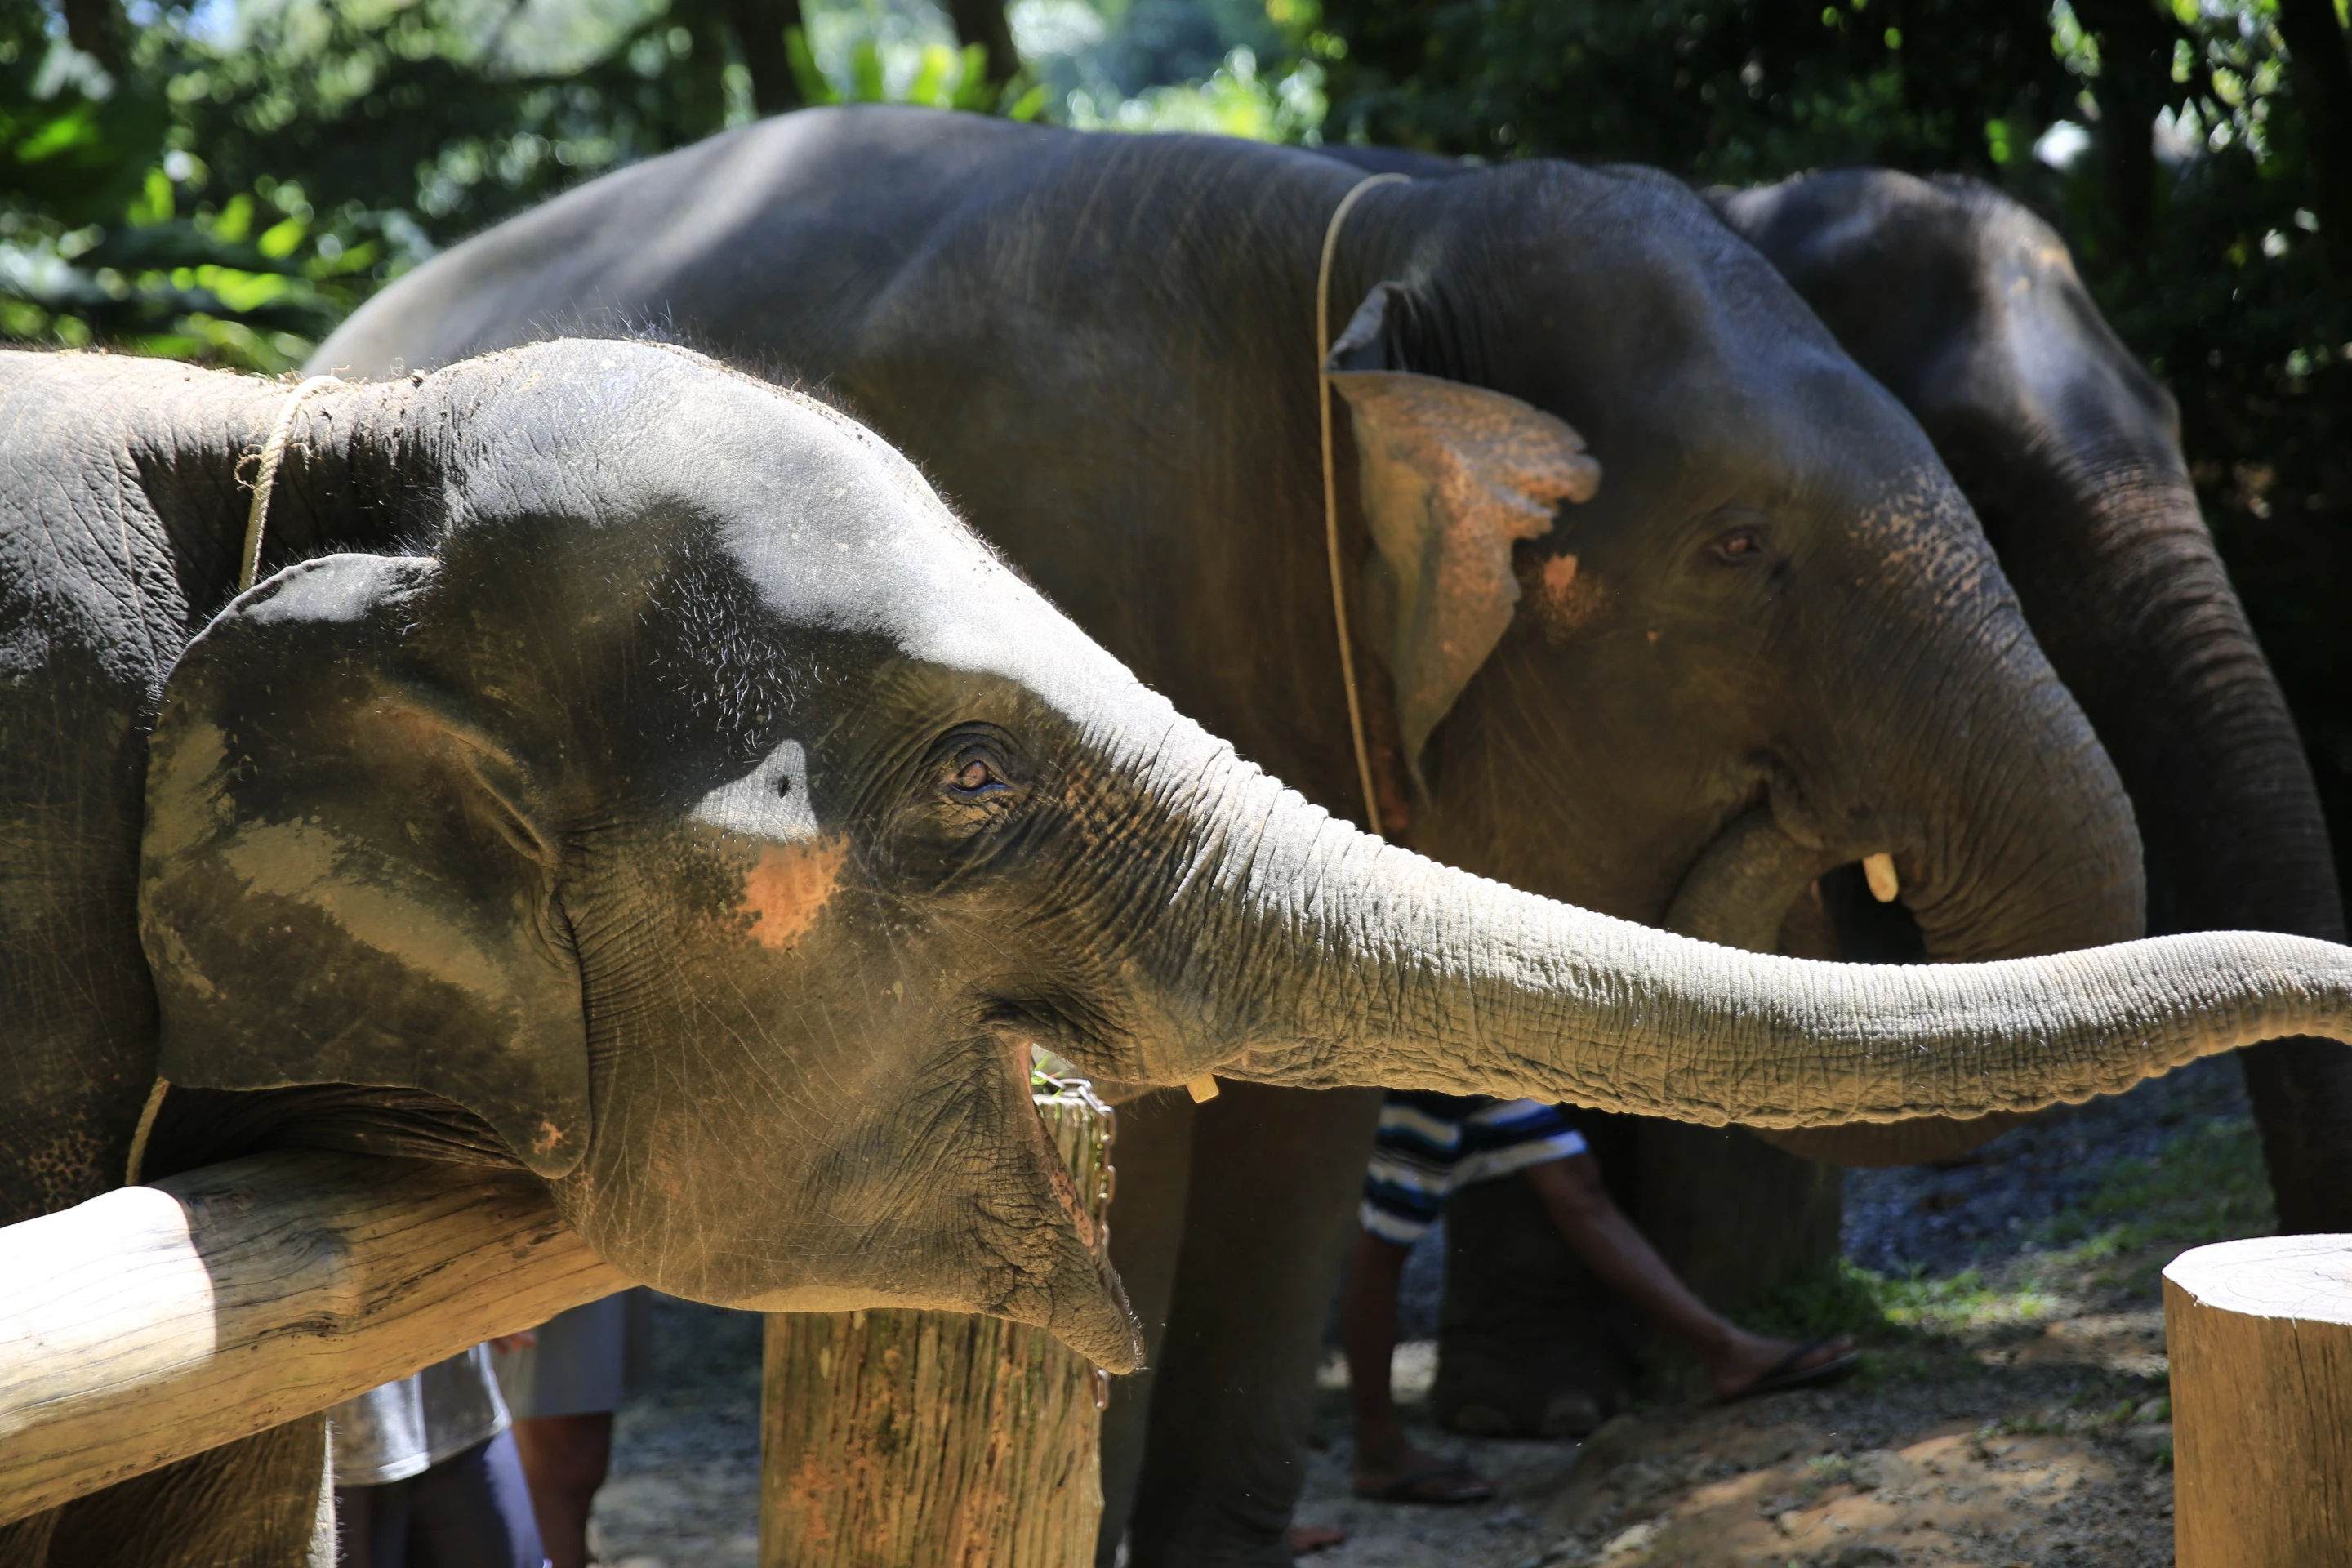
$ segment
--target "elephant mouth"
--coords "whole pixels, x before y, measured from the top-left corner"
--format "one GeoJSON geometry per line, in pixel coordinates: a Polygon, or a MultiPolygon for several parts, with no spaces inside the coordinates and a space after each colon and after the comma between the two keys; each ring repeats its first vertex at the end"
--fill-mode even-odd
{"type": "Polygon", "coordinates": [[[1883,901],[1872,892],[1864,863],[1834,849],[1808,847],[1783,831],[1769,801],[1736,816],[1705,847],[1683,879],[1661,922],[1665,930],[1727,946],[1799,957],[1863,963],[1922,963],[1934,958],[1917,922],[1900,898],[1883,901]]]}
{"type": "MultiPolygon", "coordinates": [[[[1861,963],[1926,963],[1935,959],[1917,922],[1899,899],[1882,902],[1871,892],[1864,865],[1829,848],[1808,848],[1782,832],[1769,802],[1736,816],[1702,852],[1682,880],[1662,922],[1668,931],[1724,945],[1796,957],[1861,963]]],[[[1977,1119],[1923,1118],[1903,1122],[1795,1130],[1749,1129],[1763,1140],[1793,1154],[1850,1166],[1892,1166],[1956,1157],[2027,1119],[2021,1113],[2001,1112],[1977,1119]]]]}

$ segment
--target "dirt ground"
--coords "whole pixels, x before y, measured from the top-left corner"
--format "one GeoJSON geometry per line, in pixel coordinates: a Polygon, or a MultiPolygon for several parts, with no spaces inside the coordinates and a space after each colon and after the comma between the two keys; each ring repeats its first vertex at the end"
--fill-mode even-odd
{"type": "MultiPolygon", "coordinates": [[[[1322,1371],[1318,1437],[1299,1522],[1344,1528],[1348,1541],[1308,1560],[1309,1568],[1843,1568],[1879,1563],[2012,1568],[2141,1568],[2172,1562],[2169,1405],[2157,1271],[2185,1245],[2270,1229],[2256,1148],[2232,1066],[2219,1062],[2023,1129],[1958,1165],[1856,1175],[1849,1184],[1847,1248],[1873,1268],[1851,1266],[1837,1289],[1773,1309],[1758,1325],[1787,1331],[1855,1331],[1866,1350],[1864,1371],[1839,1389],[1789,1394],[1727,1407],[1654,1401],[1583,1443],[1475,1440],[1421,1427],[1417,1441],[1467,1460],[1499,1484],[1495,1500],[1450,1510],[1367,1502],[1350,1495],[1344,1370],[1335,1357],[1322,1371]]],[[[613,1479],[597,1505],[601,1560],[614,1568],[749,1568],[756,1560],[758,1327],[749,1317],[664,1300],[656,1304],[656,1390],[623,1412],[613,1479]]],[[[1434,1366],[1434,1345],[1423,1339],[1400,1347],[1396,1383],[1409,1420],[1419,1416],[1434,1366]]]]}
{"type": "Polygon", "coordinates": [[[1843,1389],[1786,1394],[1727,1407],[1678,1405],[1621,1417],[1585,1444],[1502,1442],[1421,1431],[1425,1446],[1464,1458],[1499,1484],[1495,1501],[1445,1510],[1367,1502],[1349,1494],[1344,1425],[1333,1420],[1329,1446],[1318,1453],[1300,1522],[1343,1527],[1349,1540],[1313,1560],[1330,1568],[1532,1568],[1538,1564],[1711,1568],[1849,1568],[1862,1563],[2138,1567],[2171,1562],[2169,1446],[2158,1312],[2074,1313],[2061,1310],[2037,1321],[1974,1334],[1929,1352],[1877,1352],[1874,1367],[1843,1389]]]}

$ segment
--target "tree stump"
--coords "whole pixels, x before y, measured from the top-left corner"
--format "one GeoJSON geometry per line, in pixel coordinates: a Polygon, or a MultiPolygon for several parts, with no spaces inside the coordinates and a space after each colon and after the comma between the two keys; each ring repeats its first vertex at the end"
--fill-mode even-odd
{"type": "MultiPolygon", "coordinates": [[[[935,1311],[889,1310],[826,1314],[775,1313],[767,1320],[762,1398],[761,1568],[1086,1568],[1093,1562],[1102,1506],[1098,1430],[1108,1376],[1041,1330],[991,1318],[935,1311]]],[[[1037,1093],[1037,1109],[1100,1222],[1110,1200],[1113,1113],[1080,1083],[1059,1083],[1037,1093]]]]}
{"type": "Polygon", "coordinates": [[[2180,1568],[2304,1568],[2307,1564],[2352,1563],[2352,1235],[2261,1237],[2199,1247],[2181,1254],[2164,1272],[2165,1315],[2170,1363],[2176,1478],[2176,1560],[2180,1568]]]}

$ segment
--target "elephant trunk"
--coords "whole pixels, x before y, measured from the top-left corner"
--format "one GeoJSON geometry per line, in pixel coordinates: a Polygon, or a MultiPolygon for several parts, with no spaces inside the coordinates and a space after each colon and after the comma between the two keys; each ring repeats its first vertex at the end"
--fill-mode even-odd
{"type": "Polygon", "coordinates": [[[1890,849],[1929,962],[1965,963],[2032,956],[2136,939],[2145,931],[2145,889],[2141,847],[2130,800],[2095,730],[2036,642],[1988,549],[1978,542],[1979,614],[1973,616],[1939,597],[1922,609],[1898,671],[1855,671],[1853,708],[1874,731],[1895,737],[1876,775],[1849,787],[1893,797],[1891,844],[1831,843],[1852,851],[1890,849]]]}
{"type": "MultiPolygon", "coordinates": [[[[2341,940],[2346,923],[2326,823],[2295,726],[2201,520],[2192,487],[2169,447],[2151,454],[2126,441],[2118,450],[2087,456],[2022,495],[2040,499],[2005,521],[2004,553],[2049,656],[2096,725],[2137,804],[2147,859],[2151,931],[2260,929],[2341,940]]],[[[2279,1038],[2252,1047],[2242,1059],[2285,1230],[2332,1232],[2352,1227],[2352,1167],[2327,1131],[2352,1125],[2352,1055],[2319,1040],[2279,1038]]]]}
{"type": "Polygon", "coordinates": [[[1969,965],[1853,966],[1736,952],[1551,902],[1430,861],[1352,829],[1235,762],[1176,900],[1157,961],[1186,974],[1212,1045],[1181,1046],[1150,1075],[1172,1082],[1212,1068],[1229,1077],[1315,1088],[1359,1084],[1536,1097],[1701,1122],[1794,1127],[1935,1115],[1969,1117],[2113,1092],[2194,1058],[2282,1032],[2352,1036],[2352,952],[2303,938],[2245,933],[2180,936],[2059,955],[1969,965]]]}
{"type": "Polygon", "coordinates": [[[2295,726],[2201,520],[2192,486],[2175,463],[2126,459],[2082,466],[2048,489],[2072,514],[2062,529],[2028,517],[2008,530],[2007,554],[2046,652],[2097,728],[2136,801],[2149,867],[2151,931],[2262,928],[2340,940],[2346,925],[2326,828],[2295,726]]]}

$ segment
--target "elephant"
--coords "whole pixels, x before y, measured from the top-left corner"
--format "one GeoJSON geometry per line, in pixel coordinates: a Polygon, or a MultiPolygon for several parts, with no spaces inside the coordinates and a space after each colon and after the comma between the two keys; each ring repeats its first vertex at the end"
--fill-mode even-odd
{"type": "MultiPolygon", "coordinates": [[[[1748,190],[1708,193],[1723,219],[1767,256],[1859,363],[1917,416],[1979,516],[2039,642],[2091,721],[2131,796],[2143,845],[2149,931],[2265,929],[2342,941],[2346,925],[2326,826],[2294,723],[2205,528],[2187,468],[2176,405],[2110,330],[2079,279],[2063,239],[2023,205],[1979,181],[1853,168],[1748,190]]],[[[2277,1038],[2240,1053],[2283,1228],[2290,1233],[2352,1230],[2352,1057],[2333,1042],[2277,1038]]],[[[1842,1152],[1855,1153],[1873,1134],[1857,1127],[1842,1152]]]]}
{"type": "MultiPolygon", "coordinates": [[[[283,386],[170,363],[100,355],[0,354],[0,420],[13,461],[0,526],[0,872],[9,1219],[54,1211],[123,1180],[272,1147],[324,1148],[529,1171],[595,1250],[629,1275],[697,1299],[777,1310],[909,1304],[991,1312],[1041,1325],[1109,1369],[1136,1364],[1137,1328],[1027,1098],[1027,1061],[1043,1046],[1107,1080],[1333,1088],[1373,1082],[1550,1096],[1697,1120],[1785,1126],[2023,1107],[2095,1093],[2267,1034],[2352,1035],[2352,951],[2283,935],[2194,936],[1934,971],[1877,971],[1721,950],[1507,888],[1356,831],[1240,758],[1093,642],[954,519],[911,465],[842,413],[668,345],[563,340],[370,384],[283,386]],[[246,555],[268,574],[233,592],[246,555]]],[[[315,1416],[0,1529],[0,1563],[275,1564],[316,1559],[325,1444],[315,1416]]]]}
{"type": "MultiPolygon", "coordinates": [[[[1647,172],[1531,163],[1387,185],[1319,153],[1196,137],[1101,137],[905,110],[862,107],[784,115],[595,181],[446,253],[378,295],[321,347],[312,363],[384,374],[526,341],[558,322],[644,322],[813,379],[915,457],[995,546],[1129,668],[1308,798],[1448,865],[1624,920],[1769,935],[1817,875],[1874,858],[1900,882],[1901,921],[1932,958],[1999,961],[2136,938],[2144,925],[2140,842],[2115,769],[2035,641],[1971,511],[1916,420],[1844,352],[1774,268],[1680,184],[1647,172]]],[[[1202,1107],[1165,1092],[1131,1102],[1112,1253],[1144,1321],[1150,1373],[1116,1391],[1106,1436],[1106,1558],[1129,1531],[1135,1564],[1285,1563],[1321,1327],[1376,1099],[1240,1084],[1202,1107]]],[[[1958,1099],[1906,1112],[1972,1118],[2012,1108],[1958,1099]]]]}
{"type": "MultiPolygon", "coordinates": [[[[1646,1112],[1781,1126],[2011,1109],[2111,1090],[2203,1055],[2284,1031],[2352,1037],[2352,951],[2294,936],[2205,934],[1938,970],[1875,970],[1729,951],[1550,901],[1388,845],[1330,816],[1179,715],[960,525],[908,461],[835,409],[664,344],[562,340],[375,383],[298,387],[110,355],[0,353],[0,416],[13,462],[0,527],[0,780],[9,1218],[52,1211],[118,1183],[150,1112],[149,1173],[267,1147],[318,1147],[530,1171],[608,1262],[679,1294],[771,1310],[919,1304],[1037,1322],[1108,1368],[1135,1364],[1136,1327],[1026,1097],[1028,1058],[1042,1045],[1106,1079],[1331,1088],[1371,1081],[1563,1097],[1646,1112]],[[274,479],[243,479],[257,440],[274,479]],[[270,574],[233,594],[243,556],[270,574]]],[[[324,1445],[316,1417],[0,1529],[0,1560],[16,1565],[316,1562],[324,1445]]]]}
{"type": "MultiPolygon", "coordinates": [[[[2064,239],[2019,201],[1974,179],[1851,168],[1706,195],[1725,221],[1772,261],[1854,359],[1916,416],[1981,521],[2040,643],[2117,766],[2142,836],[2150,931],[2263,929],[2341,940],[2346,927],[2326,826],[2294,724],[2199,512],[2172,400],[2112,331],[2079,279],[2064,239]]],[[[2332,1041],[2276,1038],[2239,1053],[2284,1230],[2325,1233],[2352,1229],[2352,1057],[2332,1041]]],[[[1539,1303],[1498,1263],[1457,1249],[1449,1262],[1448,1290],[1491,1347],[1470,1344],[1449,1328],[1446,1358],[1502,1367],[1525,1354],[1539,1303]]],[[[1765,1135],[1787,1148],[1848,1164],[1899,1163],[1958,1152],[2018,1118],[1950,1126],[1927,1143],[1914,1126],[1858,1126],[1765,1135]]],[[[1539,1215],[1481,1194],[1480,1237],[1495,1257],[1560,1252],[1539,1215]]],[[[1418,153],[1349,147],[1333,153],[1359,166],[1443,178],[1465,166],[1418,153]]]]}

